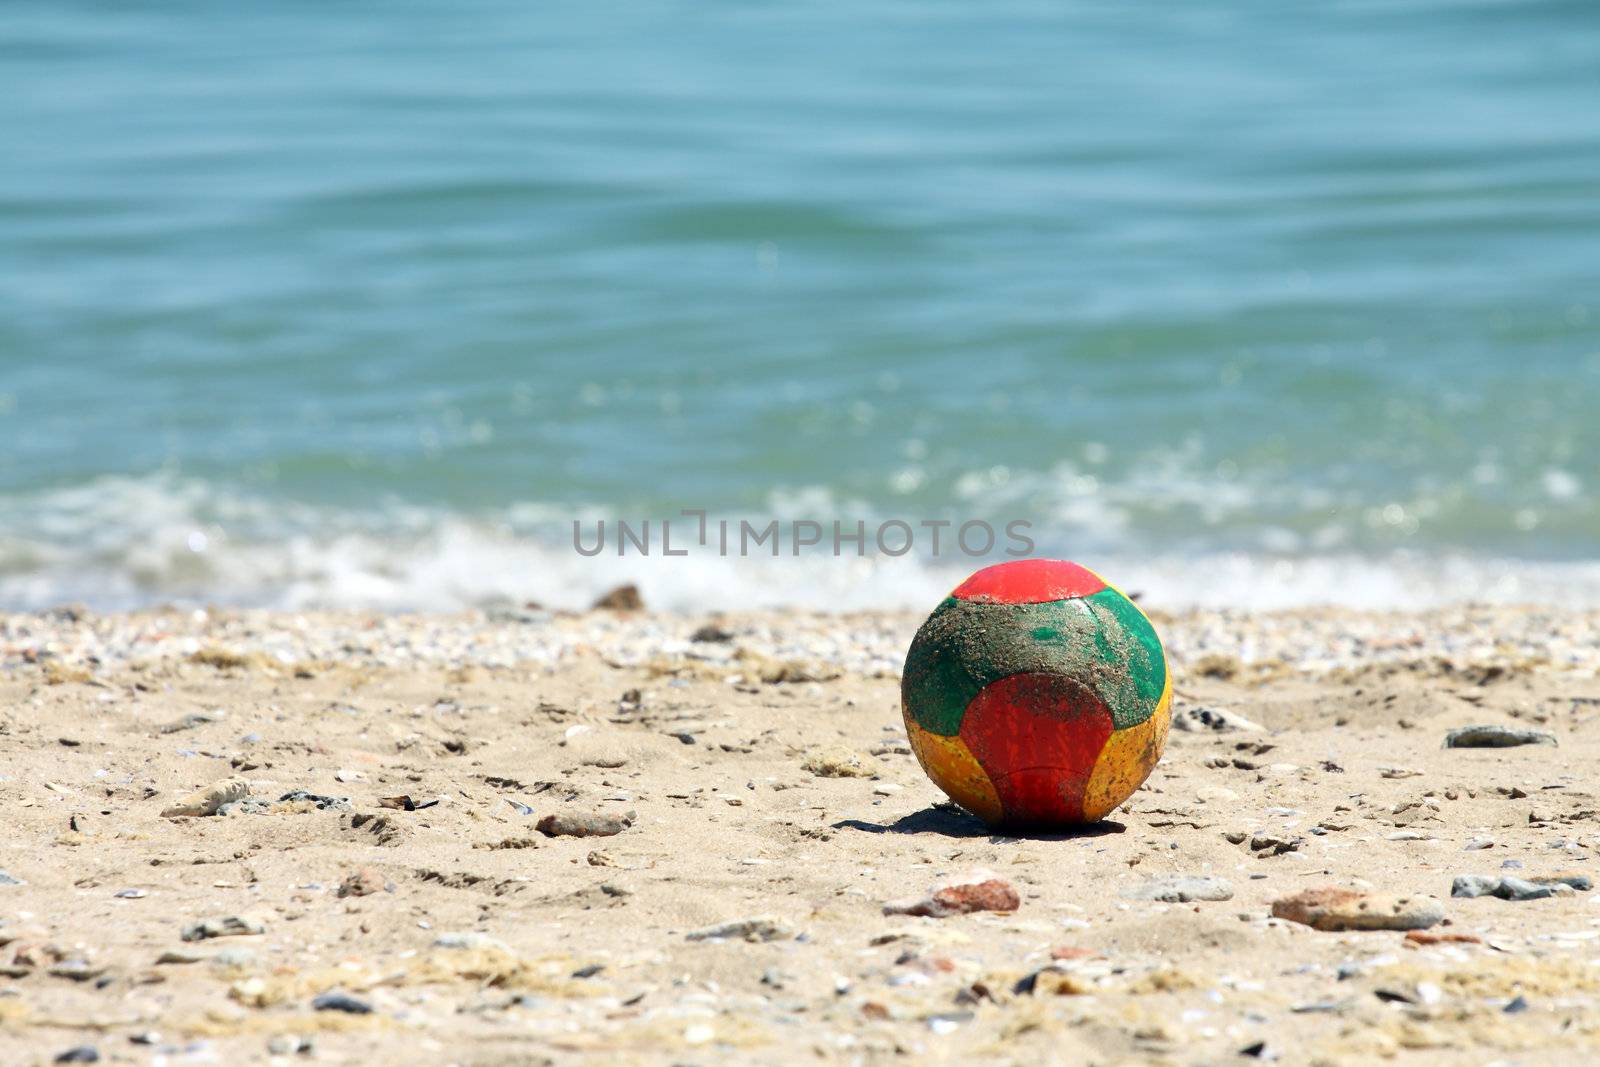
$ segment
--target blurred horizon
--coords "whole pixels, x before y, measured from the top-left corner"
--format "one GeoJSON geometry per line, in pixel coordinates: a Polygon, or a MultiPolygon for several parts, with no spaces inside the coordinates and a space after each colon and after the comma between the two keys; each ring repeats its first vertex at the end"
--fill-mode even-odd
{"type": "Polygon", "coordinates": [[[0,177],[0,608],[195,602],[441,608],[505,599],[576,605],[628,579],[657,607],[923,606],[959,577],[960,561],[582,559],[570,547],[572,519],[672,517],[685,507],[737,518],[1030,520],[1040,553],[1080,559],[1161,603],[1424,605],[1481,598],[1600,604],[1600,108],[1600,10],[1578,2],[1345,2],[1291,12],[1247,0],[1215,0],[1149,16],[1112,4],[648,4],[624,10],[568,5],[290,2],[224,13],[188,0],[124,6],[19,0],[0,9],[9,157],[0,177]]]}

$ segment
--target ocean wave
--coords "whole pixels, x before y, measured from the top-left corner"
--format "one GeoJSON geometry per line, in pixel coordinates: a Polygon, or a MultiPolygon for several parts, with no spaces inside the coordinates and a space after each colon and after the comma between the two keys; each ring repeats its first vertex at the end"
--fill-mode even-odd
{"type": "MultiPolygon", "coordinates": [[[[986,559],[918,552],[895,558],[872,553],[870,532],[878,516],[846,510],[822,489],[774,493],[773,514],[821,518],[843,514],[849,532],[858,518],[868,524],[868,555],[834,557],[826,535],[821,552],[723,556],[711,545],[675,557],[616,553],[615,533],[603,554],[587,558],[573,549],[572,521],[579,519],[589,540],[603,509],[527,501],[490,512],[466,514],[397,502],[364,509],[312,506],[166,474],[142,478],[103,478],[75,488],[0,497],[0,608],[38,609],[76,600],[106,610],[166,603],[221,603],[293,609],[335,607],[443,611],[506,602],[578,609],[618,583],[636,582],[650,607],[688,612],[783,607],[813,610],[926,609],[986,559]]],[[[1316,604],[1405,609],[1466,601],[1580,606],[1600,601],[1600,562],[1548,562],[1416,549],[1381,553],[1138,549],[1137,537],[1086,503],[1076,522],[1117,533],[1123,545],[1076,539],[1072,520],[1038,539],[1037,554],[1071,555],[1157,608],[1218,604],[1265,610],[1316,604]]]]}

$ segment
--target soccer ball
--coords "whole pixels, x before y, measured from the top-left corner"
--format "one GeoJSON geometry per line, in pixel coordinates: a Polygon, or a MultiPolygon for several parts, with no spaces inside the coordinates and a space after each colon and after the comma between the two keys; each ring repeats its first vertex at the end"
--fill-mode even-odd
{"type": "Polygon", "coordinates": [[[1061,560],[1020,560],[987,567],[964,581],[933,612],[910,643],[902,678],[902,709],[910,744],[927,775],[954,801],[992,825],[1041,826],[1082,824],[1100,820],[1142,785],[1160,758],[1169,730],[1172,686],[1160,640],[1148,618],[1130,599],[1085,567],[1061,560]]]}

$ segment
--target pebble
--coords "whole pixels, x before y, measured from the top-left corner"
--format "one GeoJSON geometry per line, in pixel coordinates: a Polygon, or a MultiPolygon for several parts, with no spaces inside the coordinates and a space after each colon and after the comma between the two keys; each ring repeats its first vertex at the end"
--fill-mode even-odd
{"type": "Polygon", "coordinates": [[[929,1016],[927,1020],[928,1027],[934,1034],[941,1035],[948,1034],[956,1030],[961,1025],[972,1020],[976,1016],[972,1011],[945,1013],[929,1016]]]}
{"type": "Polygon", "coordinates": [[[267,1047],[270,1054],[277,1055],[286,1055],[310,1052],[314,1047],[311,1039],[289,1034],[279,1034],[269,1039],[267,1047]]]}
{"type": "Polygon", "coordinates": [[[490,950],[511,953],[510,947],[504,942],[489,935],[475,931],[445,932],[438,934],[432,943],[433,947],[451,950],[490,950]]]}
{"type": "Polygon", "coordinates": [[[6,885],[19,886],[28,884],[25,881],[11,874],[5,870],[0,869],[0,885],[6,885]]]}
{"type": "Polygon", "coordinates": [[[1263,732],[1262,726],[1240,715],[1225,709],[1194,705],[1176,708],[1172,716],[1171,726],[1181,731],[1207,733],[1234,732],[1263,732]]]}
{"type": "Polygon", "coordinates": [[[130,888],[117,891],[114,895],[115,898],[124,899],[142,899],[148,895],[146,890],[134,888],[130,888]]]}
{"type": "Polygon", "coordinates": [[[1517,901],[1540,899],[1556,895],[1558,891],[1556,885],[1542,885],[1515,877],[1508,876],[1501,879],[1493,895],[1502,899],[1517,901]]]}
{"type": "Polygon", "coordinates": [[[337,896],[341,898],[353,896],[367,896],[389,888],[384,877],[371,868],[361,868],[347,875],[337,888],[337,896]]]}
{"type": "Polygon", "coordinates": [[[324,811],[353,812],[354,808],[351,798],[325,795],[310,792],[303,789],[294,789],[279,797],[279,803],[311,803],[317,810],[324,811]]]}
{"type": "Polygon", "coordinates": [[[172,722],[162,725],[157,731],[162,735],[168,735],[192,729],[216,721],[213,716],[201,713],[192,713],[172,722]]]}
{"type": "Polygon", "coordinates": [[[1195,901],[1225,901],[1233,898],[1233,887],[1227,880],[1217,877],[1172,875],[1151,879],[1139,885],[1124,888],[1118,895],[1124,899],[1179,903],[1195,901]]]}
{"type": "Polygon", "coordinates": [[[223,805],[244,799],[249,795],[250,787],[249,781],[241,777],[230,777],[217,782],[208,787],[190,794],[161,811],[161,816],[167,818],[213,816],[223,805]]]}
{"type": "Polygon", "coordinates": [[[53,1061],[57,1063],[94,1063],[99,1062],[101,1058],[96,1047],[89,1045],[84,1045],[69,1049],[57,1055],[53,1061]]]}
{"type": "Polygon", "coordinates": [[[628,583],[612,588],[594,601],[593,608],[599,610],[622,611],[630,612],[643,610],[644,605],[641,593],[636,584],[628,583]]]}
{"type": "Polygon", "coordinates": [[[1532,877],[1528,880],[1536,884],[1546,885],[1563,884],[1569,886],[1574,890],[1586,892],[1593,888],[1593,881],[1589,875],[1576,872],[1561,872],[1553,875],[1532,877]]]}
{"type": "Polygon", "coordinates": [[[1474,838],[1465,845],[1463,850],[1468,851],[1488,849],[1494,847],[1495,843],[1492,839],[1484,838],[1474,838]]]}
{"type": "Polygon", "coordinates": [[[184,928],[181,936],[184,941],[197,941],[229,936],[244,936],[262,934],[266,929],[261,922],[244,916],[230,915],[203,920],[184,928]]]}
{"type": "Polygon", "coordinates": [[[1478,935],[1463,933],[1450,933],[1434,934],[1419,930],[1413,930],[1406,933],[1405,940],[1410,943],[1421,945],[1428,945],[1444,943],[1456,943],[1481,944],[1482,940],[1478,935]]]}
{"type": "Polygon", "coordinates": [[[1253,851],[1263,856],[1275,856],[1299,850],[1305,842],[1304,837],[1288,837],[1265,833],[1258,833],[1251,836],[1248,847],[1253,851]]]}
{"type": "Polygon", "coordinates": [[[690,636],[690,641],[697,643],[724,643],[731,642],[735,635],[713,621],[698,627],[690,636]]]}
{"type": "Polygon", "coordinates": [[[1509,876],[1499,878],[1482,875],[1459,875],[1453,879],[1451,893],[1453,897],[1473,898],[1486,896],[1515,901],[1542,899],[1583,887],[1573,884],[1577,881],[1589,882],[1585,876],[1552,877],[1544,879],[1526,880],[1509,876]]]}
{"type": "Polygon", "coordinates": [[[760,916],[716,924],[689,932],[685,938],[690,941],[743,940],[749,942],[766,942],[791,939],[794,935],[793,928],[783,920],[768,916],[760,916]]]}
{"type": "Polygon", "coordinates": [[[536,825],[536,829],[548,837],[566,836],[575,837],[600,837],[617,835],[632,825],[635,817],[632,812],[620,815],[591,812],[555,814],[544,816],[536,825]]]}
{"type": "Polygon", "coordinates": [[[1309,889],[1273,902],[1271,912],[1274,917],[1310,926],[1322,931],[1426,929],[1444,920],[1443,905],[1437,900],[1429,896],[1370,893],[1329,886],[1309,889]]]}
{"type": "Polygon", "coordinates": [[[1451,897],[1472,898],[1491,895],[1498,889],[1501,880],[1495,877],[1480,875],[1458,875],[1452,880],[1451,897]]]}
{"type": "Polygon", "coordinates": [[[928,896],[891,901],[882,907],[885,915],[907,915],[940,918],[977,911],[1012,912],[1020,908],[1020,897],[1015,888],[989,871],[980,869],[935,884],[928,896]]]}
{"type": "Polygon", "coordinates": [[[340,991],[330,991],[315,997],[312,1002],[312,1008],[317,1011],[335,1011],[351,1014],[371,1014],[374,1009],[369,1003],[340,991]]]}
{"type": "Polygon", "coordinates": [[[1450,731],[1446,735],[1443,748],[1498,748],[1528,745],[1544,745],[1555,746],[1559,744],[1554,734],[1545,731],[1488,724],[1469,726],[1450,731]]]}

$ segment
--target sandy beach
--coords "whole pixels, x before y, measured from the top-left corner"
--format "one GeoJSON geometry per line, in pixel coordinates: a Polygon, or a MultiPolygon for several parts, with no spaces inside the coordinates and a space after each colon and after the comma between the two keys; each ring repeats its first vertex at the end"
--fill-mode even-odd
{"type": "Polygon", "coordinates": [[[898,668],[918,617],[897,614],[677,616],[510,608],[450,616],[166,611],[101,616],[81,609],[0,617],[0,800],[7,821],[0,866],[0,1040],[8,1065],[97,1054],[101,1063],[554,1063],[1222,1063],[1253,1057],[1293,1063],[1571,1063],[1600,1031],[1600,892],[1560,884],[1542,899],[1452,898],[1453,879],[1593,875],[1600,615],[1465,607],[1421,614],[1152,612],[1175,668],[1176,726],[1157,772],[1109,821],[1073,837],[1005,837],[945,804],[909,754],[898,710],[898,668]],[[1274,902],[1323,885],[1438,902],[1445,918],[1423,930],[1322,930],[1272,915],[1274,902]],[[976,879],[1011,885],[1018,907],[937,917],[884,913],[938,883],[976,879]],[[1479,723],[1546,732],[1558,743],[1484,749],[1443,748],[1447,731],[1479,723]],[[221,783],[222,814],[180,814],[185,796],[221,783]],[[1208,886],[1188,901],[1170,886],[1208,886]]]}

